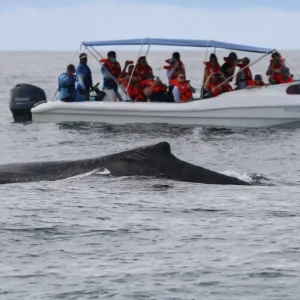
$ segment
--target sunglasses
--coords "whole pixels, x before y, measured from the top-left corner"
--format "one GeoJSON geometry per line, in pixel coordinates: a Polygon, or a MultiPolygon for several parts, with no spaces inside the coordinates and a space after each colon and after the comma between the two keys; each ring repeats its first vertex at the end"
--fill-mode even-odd
{"type": "Polygon", "coordinates": [[[185,79],[187,77],[183,76],[180,76],[179,79],[185,79]]]}

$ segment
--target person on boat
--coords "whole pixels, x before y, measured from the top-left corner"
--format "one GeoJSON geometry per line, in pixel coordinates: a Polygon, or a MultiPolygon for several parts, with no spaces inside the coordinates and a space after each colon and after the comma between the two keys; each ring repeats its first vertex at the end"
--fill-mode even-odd
{"type": "Polygon", "coordinates": [[[173,97],[175,102],[179,103],[188,102],[192,100],[193,99],[193,95],[191,94],[195,93],[195,89],[190,85],[190,81],[186,79],[185,73],[184,72],[180,72],[177,77],[176,79],[172,80],[170,82],[174,87],[172,91],[173,97]]]}
{"type": "Polygon", "coordinates": [[[229,84],[228,80],[223,80],[222,75],[221,76],[221,83],[222,83],[221,85],[222,93],[229,92],[233,91],[233,89],[231,85],[229,84]]]}
{"type": "Polygon", "coordinates": [[[236,77],[236,88],[237,90],[241,89],[245,89],[252,81],[253,83],[253,78],[252,73],[249,67],[250,60],[248,57],[244,57],[242,61],[236,65],[240,68],[240,69],[236,77]]]}
{"type": "Polygon", "coordinates": [[[281,68],[281,71],[280,76],[277,81],[273,80],[272,83],[275,84],[279,84],[290,83],[294,82],[294,78],[290,76],[290,73],[289,68],[285,67],[281,68]]]}
{"type": "Polygon", "coordinates": [[[58,85],[59,97],[60,101],[67,102],[73,102],[75,99],[76,94],[75,83],[76,79],[75,78],[75,74],[76,70],[74,65],[72,64],[71,64],[67,66],[67,70],[59,76],[58,81],[58,85]]]}
{"type": "Polygon", "coordinates": [[[223,91],[222,86],[227,85],[228,82],[225,80],[224,82],[222,79],[222,74],[220,73],[211,73],[207,78],[204,84],[203,89],[204,94],[203,98],[209,98],[218,96],[223,93],[223,91]]]}
{"type": "Polygon", "coordinates": [[[230,83],[232,80],[232,76],[234,75],[237,64],[242,62],[242,60],[238,58],[235,52],[231,52],[228,57],[224,57],[224,59],[225,63],[221,66],[221,71],[226,79],[229,79],[230,83]]]}
{"type": "Polygon", "coordinates": [[[167,71],[167,75],[169,82],[177,78],[178,74],[183,72],[185,75],[185,67],[181,59],[180,53],[176,52],[174,52],[172,56],[172,58],[168,59],[165,61],[168,65],[169,66],[164,66],[164,70],[165,68],[167,71]]]}
{"type": "Polygon", "coordinates": [[[221,73],[221,68],[218,61],[217,57],[213,52],[212,54],[211,52],[210,57],[208,62],[204,62],[205,68],[204,74],[204,78],[203,82],[205,82],[208,76],[213,73],[221,73]]]}
{"type": "Polygon", "coordinates": [[[139,81],[142,81],[146,79],[146,75],[152,72],[153,72],[152,67],[149,65],[148,64],[147,60],[145,56],[141,56],[138,60],[138,62],[135,68],[135,73],[137,76],[139,81]]]}
{"type": "MultiPolygon", "coordinates": [[[[127,89],[127,94],[130,98],[131,100],[135,100],[138,95],[140,94],[140,90],[138,77],[134,69],[134,65],[129,65],[128,68],[128,72],[122,72],[122,73],[121,77],[117,79],[117,80],[119,84],[124,85],[125,89],[127,89]],[[129,81],[130,79],[130,83],[129,81]]],[[[126,61],[125,65],[127,63],[126,61]]]]}
{"type": "Polygon", "coordinates": [[[284,67],[286,67],[285,63],[285,59],[282,58],[280,53],[276,51],[271,55],[272,59],[270,60],[270,64],[266,72],[266,75],[269,76],[269,82],[272,84],[274,84],[274,82],[278,82],[280,80],[281,76],[281,69],[284,67]]]}
{"type": "Polygon", "coordinates": [[[261,87],[266,86],[266,85],[263,80],[261,75],[259,74],[257,74],[254,76],[254,80],[248,82],[247,89],[252,88],[257,88],[261,87]]]}
{"type": "Polygon", "coordinates": [[[116,97],[120,100],[122,100],[121,97],[118,92],[118,84],[117,79],[120,77],[121,73],[121,67],[118,61],[117,62],[116,52],[114,51],[109,51],[106,59],[102,59],[101,58],[100,63],[102,63],[101,70],[101,72],[103,76],[103,90],[113,90],[115,93],[116,97]]]}
{"type": "Polygon", "coordinates": [[[173,53],[171,58],[165,60],[166,63],[169,64],[170,64],[171,60],[175,60],[179,62],[180,73],[181,72],[185,72],[185,66],[184,64],[181,60],[181,56],[179,52],[175,52],[173,53]]]}
{"type": "MultiPolygon", "coordinates": [[[[205,67],[204,74],[203,82],[201,90],[201,96],[205,95],[204,94],[204,92],[203,87],[206,80],[210,74],[215,73],[221,73],[221,68],[218,61],[217,56],[213,53],[211,53],[208,62],[204,62],[205,67]]],[[[225,80],[225,77],[224,78],[225,80]]]]}
{"type": "Polygon", "coordinates": [[[76,70],[77,79],[76,84],[76,89],[77,91],[76,96],[76,100],[79,101],[89,100],[90,93],[90,89],[91,89],[93,85],[92,76],[91,70],[87,64],[87,54],[82,52],[79,56],[79,60],[80,60],[76,70]]]}
{"type": "MultiPolygon", "coordinates": [[[[142,95],[144,96],[144,100],[145,102],[147,98],[148,99],[152,102],[171,102],[170,98],[167,93],[167,85],[163,84],[161,80],[157,77],[154,76],[153,73],[148,73],[146,77],[146,79],[141,82],[142,95]]],[[[143,101],[139,98],[138,96],[138,101],[143,101]]]]}

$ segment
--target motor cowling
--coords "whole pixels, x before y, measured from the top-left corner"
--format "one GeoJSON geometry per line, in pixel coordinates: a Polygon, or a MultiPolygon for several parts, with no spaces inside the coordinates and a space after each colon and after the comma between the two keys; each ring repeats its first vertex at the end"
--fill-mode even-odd
{"type": "Polygon", "coordinates": [[[29,84],[18,84],[13,88],[11,89],[10,94],[9,108],[12,113],[15,122],[25,122],[32,121],[32,117],[31,110],[37,103],[42,102],[47,102],[46,95],[44,90],[36,86],[29,84]]]}

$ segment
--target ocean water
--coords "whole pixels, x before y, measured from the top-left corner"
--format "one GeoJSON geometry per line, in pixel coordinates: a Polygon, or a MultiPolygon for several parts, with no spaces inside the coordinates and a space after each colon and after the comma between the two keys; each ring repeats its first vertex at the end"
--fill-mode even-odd
{"type": "MultiPolygon", "coordinates": [[[[0,163],[74,159],[100,156],[162,141],[169,142],[175,155],[182,159],[207,168],[248,180],[254,180],[264,184],[249,187],[194,184],[149,178],[113,178],[104,174],[88,174],[59,181],[15,184],[0,186],[1,211],[0,222],[0,299],[10,300],[27,299],[179,299],[240,300],[299,299],[300,261],[300,170],[299,165],[300,141],[300,129],[271,129],[216,131],[185,126],[117,126],[93,124],[14,124],[8,107],[9,91],[16,83],[33,83],[43,88],[50,100],[54,95],[57,77],[73,59],[75,53],[52,52],[1,52],[0,57],[1,64],[0,87],[0,163]]],[[[199,88],[203,74],[204,51],[182,51],[182,59],[186,65],[188,76],[194,86],[199,88]]],[[[156,75],[166,79],[162,65],[172,52],[150,51],[148,59],[156,75]]],[[[284,55],[290,64],[295,76],[300,68],[299,51],[285,51],[284,55]]],[[[95,81],[101,81],[99,65],[95,59],[89,56],[89,61],[95,81]]],[[[268,57],[253,67],[253,73],[264,74],[268,65],[268,57]]],[[[119,52],[119,60],[135,59],[138,52],[119,52]]],[[[217,51],[220,61],[228,52],[217,51]]],[[[248,55],[252,61],[260,55],[248,55]]]]}

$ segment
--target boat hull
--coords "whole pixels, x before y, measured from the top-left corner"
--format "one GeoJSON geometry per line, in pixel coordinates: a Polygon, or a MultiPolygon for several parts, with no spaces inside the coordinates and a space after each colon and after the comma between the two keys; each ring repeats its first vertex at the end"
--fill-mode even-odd
{"type": "Polygon", "coordinates": [[[149,102],[145,103],[127,102],[91,102],[73,103],[53,102],[43,103],[35,107],[31,110],[34,122],[51,122],[55,123],[66,122],[95,122],[113,124],[135,124],[164,123],[176,125],[188,125],[212,127],[248,127],[255,128],[279,126],[282,127],[300,127],[300,95],[289,95],[285,92],[288,85],[280,85],[259,89],[255,89],[238,91],[227,93],[215,98],[184,103],[157,103],[149,102]]]}

